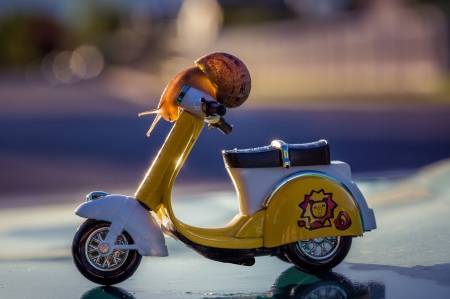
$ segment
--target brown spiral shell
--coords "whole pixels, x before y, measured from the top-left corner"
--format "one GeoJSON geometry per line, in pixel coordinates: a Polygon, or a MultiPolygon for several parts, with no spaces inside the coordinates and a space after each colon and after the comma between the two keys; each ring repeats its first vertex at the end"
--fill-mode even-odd
{"type": "Polygon", "coordinates": [[[217,89],[217,101],[229,108],[233,108],[238,107],[246,101],[250,93],[251,87],[251,79],[250,74],[245,64],[239,59],[231,54],[220,52],[216,52],[203,56],[195,61],[196,65],[204,72],[207,77],[217,89]]]}

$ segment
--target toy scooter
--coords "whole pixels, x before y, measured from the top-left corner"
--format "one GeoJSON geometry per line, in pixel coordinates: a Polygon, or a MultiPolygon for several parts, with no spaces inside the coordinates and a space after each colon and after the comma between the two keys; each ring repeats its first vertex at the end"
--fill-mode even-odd
{"type": "Polygon", "coordinates": [[[312,273],[328,271],[339,264],[349,252],[353,238],[376,228],[374,213],[368,206],[361,192],[352,180],[349,166],[344,162],[330,161],[329,146],[325,140],[304,144],[288,144],[280,140],[273,141],[271,145],[252,149],[222,151],[225,165],[237,192],[239,203],[239,212],[225,227],[215,228],[194,227],[178,220],[174,214],[171,201],[171,190],[178,173],[204,126],[204,122],[226,134],[233,130],[223,117],[227,109],[239,106],[246,100],[250,91],[250,75],[241,61],[232,55],[224,53],[212,53],[196,61],[197,66],[185,70],[171,81],[164,92],[158,109],[141,114],[156,113],[157,117],[152,125],[150,132],[160,117],[176,122],[134,196],[116,195],[98,191],[89,193],[86,202],[80,205],[74,213],[87,219],[78,229],[73,239],[72,252],[74,262],[80,273],[93,282],[105,285],[120,283],[133,275],[140,263],[142,256],[163,257],[168,255],[164,234],[174,238],[208,259],[251,267],[255,262],[255,257],[269,255],[290,262],[303,271],[312,273]]]}

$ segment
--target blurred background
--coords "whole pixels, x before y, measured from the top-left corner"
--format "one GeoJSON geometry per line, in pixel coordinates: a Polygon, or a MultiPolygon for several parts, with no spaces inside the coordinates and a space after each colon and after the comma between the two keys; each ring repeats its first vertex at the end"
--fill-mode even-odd
{"type": "Polygon", "coordinates": [[[390,177],[411,172],[421,167],[450,157],[450,41],[450,3],[444,0],[225,0],[40,0],[2,0],[0,4],[0,207],[40,204],[78,200],[64,194],[102,189],[113,192],[123,190],[133,193],[172,125],[160,122],[149,139],[144,135],[153,120],[149,117],[138,118],[136,113],[156,107],[161,93],[168,82],[197,58],[213,51],[229,52],[240,58],[249,68],[252,78],[252,91],[248,102],[238,110],[229,110],[227,117],[236,130],[228,137],[217,132],[204,132],[181,174],[179,182],[191,188],[232,188],[223,165],[220,150],[268,145],[276,137],[290,143],[309,142],[324,138],[330,142],[333,159],[348,161],[357,177],[390,177]]]}

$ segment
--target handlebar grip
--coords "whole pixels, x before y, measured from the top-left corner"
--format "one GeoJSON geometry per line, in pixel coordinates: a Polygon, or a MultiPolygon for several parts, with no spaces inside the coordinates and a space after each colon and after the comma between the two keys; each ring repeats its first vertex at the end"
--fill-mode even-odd
{"type": "Polygon", "coordinates": [[[226,121],[223,117],[220,117],[219,121],[215,122],[216,123],[211,123],[210,125],[218,129],[224,134],[229,134],[231,133],[233,128],[232,125],[227,122],[226,121]]]}
{"type": "Polygon", "coordinates": [[[202,109],[204,113],[208,116],[213,116],[217,115],[222,116],[226,114],[226,108],[225,106],[214,101],[209,101],[204,98],[201,98],[202,105],[202,109]]]}
{"type": "Polygon", "coordinates": [[[226,114],[226,108],[225,106],[220,104],[215,104],[215,103],[211,105],[210,105],[208,110],[210,115],[217,115],[222,116],[226,114]]]}

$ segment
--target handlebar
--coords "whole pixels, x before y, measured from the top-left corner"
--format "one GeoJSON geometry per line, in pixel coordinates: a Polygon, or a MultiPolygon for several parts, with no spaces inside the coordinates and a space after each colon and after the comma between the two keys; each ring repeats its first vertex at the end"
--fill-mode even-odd
{"type": "Polygon", "coordinates": [[[224,134],[228,134],[232,132],[232,125],[227,122],[222,116],[226,114],[226,108],[225,106],[214,101],[206,100],[205,98],[201,98],[202,108],[203,111],[210,120],[206,122],[208,122],[210,128],[216,128],[220,130],[224,134]]]}
{"type": "Polygon", "coordinates": [[[219,120],[213,123],[209,123],[209,127],[211,128],[213,127],[218,129],[224,134],[229,134],[231,133],[233,128],[231,124],[229,124],[221,115],[219,119],[219,120]]]}

